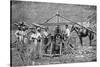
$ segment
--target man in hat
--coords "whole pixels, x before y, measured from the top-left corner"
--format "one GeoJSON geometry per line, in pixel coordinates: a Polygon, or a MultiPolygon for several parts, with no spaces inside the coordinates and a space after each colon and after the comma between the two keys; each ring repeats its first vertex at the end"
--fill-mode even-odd
{"type": "Polygon", "coordinates": [[[66,40],[67,40],[70,35],[70,31],[68,27],[68,25],[65,25],[64,31],[63,36],[64,34],[63,39],[66,40]]]}
{"type": "Polygon", "coordinates": [[[65,24],[65,33],[69,38],[70,34],[70,31],[67,24],[66,26],[65,24]]]}
{"type": "Polygon", "coordinates": [[[18,28],[15,33],[15,35],[17,39],[20,44],[17,45],[17,49],[20,49],[18,50],[19,52],[22,60],[24,63],[25,57],[22,56],[25,56],[26,48],[25,41],[26,43],[25,37],[26,39],[27,32],[26,32],[28,28],[28,26],[24,24],[24,22],[21,23],[17,24],[16,24],[18,28]]]}
{"type": "Polygon", "coordinates": [[[32,52],[33,50],[34,58],[40,58],[40,54],[41,48],[40,50],[41,46],[41,37],[42,37],[40,33],[41,32],[41,28],[39,27],[35,28],[32,28],[31,31],[30,40],[33,42],[30,42],[34,44],[30,45],[33,47],[30,52],[32,52]]]}
{"type": "Polygon", "coordinates": [[[15,37],[16,36],[18,40],[22,42],[24,38],[25,34],[26,36],[26,31],[28,28],[28,26],[24,24],[24,22],[23,22],[19,24],[18,25],[18,29],[15,33],[15,37]]]}
{"type": "Polygon", "coordinates": [[[47,27],[45,28],[44,28],[42,32],[43,38],[47,37],[48,35],[48,27],[47,27]]]}

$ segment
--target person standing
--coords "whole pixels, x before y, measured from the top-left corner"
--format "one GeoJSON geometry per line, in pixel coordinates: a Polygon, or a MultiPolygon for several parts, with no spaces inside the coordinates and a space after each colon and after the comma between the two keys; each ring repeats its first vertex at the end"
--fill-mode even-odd
{"type": "Polygon", "coordinates": [[[17,49],[23,62],[25,61],[25,56],[26,50],[26,46],[24,41],[27,33],[26,32],[28,28],[27,25],[24,24],[24,22],[17,24],[18,25],[18,29],[16,30],[15,35],[19,43],[18,42],[17,49]]]}
{"type": "Polygon", "coordinates": [[[70,31],[67,24],[66,26],[65,24],[65,34],[68,38],[70,35],[70,31]]]}
{"type": "Polygon", "coordinates": [[[18,30],[16,30],[15,35],[18,40],[18,41],[22,42],[23,41],[26,34],[26,30],[28,29],[26,25],[25,26],[24,22],[20,23],[18,26],[18,30]]]}

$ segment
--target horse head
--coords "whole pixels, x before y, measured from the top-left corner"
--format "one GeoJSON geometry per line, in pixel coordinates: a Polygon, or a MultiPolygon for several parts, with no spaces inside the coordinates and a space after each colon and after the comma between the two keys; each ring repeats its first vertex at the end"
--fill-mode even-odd
{"type": "Polygon", "coordinates": [[[82,28],[81,27],[74,24],[72,27],[70,32],[77,31],[75,32],[79,32],[82,28]]]}
{"type": "Polygon", "coordinates": [[[73,32],[75,30],[75,26],[73,24],[70,31],[71,32],[73,32]]]}

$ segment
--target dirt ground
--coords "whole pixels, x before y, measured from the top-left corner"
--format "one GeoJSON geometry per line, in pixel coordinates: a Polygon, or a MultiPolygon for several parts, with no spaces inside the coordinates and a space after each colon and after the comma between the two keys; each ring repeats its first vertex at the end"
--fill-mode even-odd
{"type": "Polygon", "coordinates": [[[87,47],[83,46],[85,47],[81,47],[76,50],[69,49],[71,50],[67,51],[69,50],[66,50],[67,53],[59,57],[52,57],[44,56],[39,59],[32,60],[28,57],[25,57],[26,60],[24,62],[22,61],[20,56],[18,52],[19,51],[13,50],[12,51],[12,65],[17,66],[21,66],[26,65],[24,66],[29,65],[41,65],[56,64],[70,63],[85,62],[92,62],[96,61],[97,57],[96,59],[96,47],[87,47]],[[73,51],[72,52],[72,53],[69,52],[73,51]]]}

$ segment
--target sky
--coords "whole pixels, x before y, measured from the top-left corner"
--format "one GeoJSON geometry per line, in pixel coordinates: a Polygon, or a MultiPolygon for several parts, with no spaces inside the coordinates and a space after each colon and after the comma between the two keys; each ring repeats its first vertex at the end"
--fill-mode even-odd
{"type": "Polygon", "coordinates": [[[11,7],[11,19],[12,23],[23,21],[27,23],[27,24],[36,23],[43,23],[47,20],[53,16],[57,13],[58,10],[60,12],[58,13],[62,16],[75,22],[82,22],[86,21],[88,16],[94,14],[92,13],[96,12],[95,6],[93,5],[94,6],[86,5],[80,5],[68,4],[52,3],[39,2],[23,1],[12,1],[11,4],[12,4],[11,7]]]}

